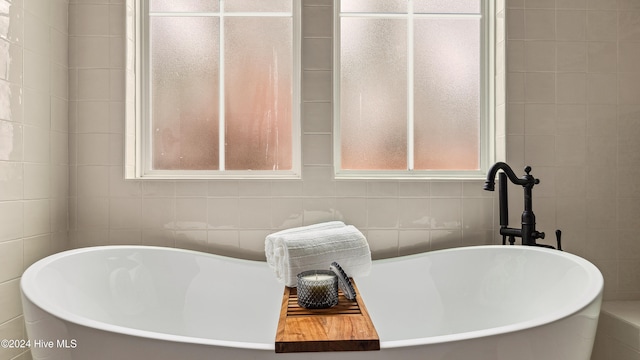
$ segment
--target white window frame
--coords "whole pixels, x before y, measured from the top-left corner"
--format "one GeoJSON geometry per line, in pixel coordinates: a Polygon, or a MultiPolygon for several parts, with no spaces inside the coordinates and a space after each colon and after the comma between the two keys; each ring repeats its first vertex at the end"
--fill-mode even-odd
{"type": "MultiPolygon", "coordinates": [[[[301,8],[299,0],[292,0],[293,39],[292,110],[292,168],[288,170],[224,170],[224,150],[225,142],[224,119],[224,62],[221,60],[219,126],[220,170],[152,170],[152,135],[150,113],[149,87],[150,87],[148,42],[149,36],[149,19],[148,0],[127,0],[127,78],[125,160],[125,178],[134,179],[301,179],[301,122],[300,118],[301,90],[301,8]]],[[[261,12],[224,12],[224,0],[220,0],[220,11],[208,13],[167,13],[167,16],[215,16],[221,19],[220,30],[220,58],[224,59],[224,18],[242,16],[283,16],[289,13],[261,12]]]]}
{"type": "MultiPolygon", "coordinates": [[[[334,98],[334,160],[335,178],[340,179],[447,179],[455,180],[476,179],[484,179],[490,166],[496,161],[496,105],[504,103],[504,99],[500,100],[496,91],[496,6],[494,0],[481,0],[482,15],[437,14],[424,16],[451,17],[481,17],[481,51],[480,124],[480,139],[479,170],[419,170],[411,169],[413,162],[413,93],[411,89],[413,85],[412,74],[413,64],[412,51],[409,49],[407,77],[408,96],[407,107],[408,112],[407,127],[407,152],[408,170],[342,170],[341,161],[340,105],[340,55],[341,51],[340,38],[340,25],[342,16],[366,16],[376,18],[407,18],[410,23],[413,14],[399,14],[351,13],[341,14],[340,9],[340,0],[334,0],[334,98]]],[[[413,26],[408,26],[408,45],[413,42],[413,26]]],[[[412,4],[413,0],[407,0],[409,9],[413,8],[412,4]]]]}

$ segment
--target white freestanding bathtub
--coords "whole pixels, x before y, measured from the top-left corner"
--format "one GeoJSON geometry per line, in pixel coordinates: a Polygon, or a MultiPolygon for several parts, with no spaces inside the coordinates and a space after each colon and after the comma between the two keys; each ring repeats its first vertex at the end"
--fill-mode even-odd
{"type": "Polygon", "coordinates": [[[39,261],[26,270],[21,280],[24,314],[31,351],[34,359],[316,359],[520,359],[589,359],[595,335],[604,281],[596,267],[582,258],[561,251],[519,246],[485,246],[450,249],[391,259],[374,261],[371,276],[355,279],[380,337],[381,351],[275,354],[274,343],[283,290],[266,263],[235,259],[185,250],[137,246],[107,246],[72,250],[53,255],[39,261]]]}

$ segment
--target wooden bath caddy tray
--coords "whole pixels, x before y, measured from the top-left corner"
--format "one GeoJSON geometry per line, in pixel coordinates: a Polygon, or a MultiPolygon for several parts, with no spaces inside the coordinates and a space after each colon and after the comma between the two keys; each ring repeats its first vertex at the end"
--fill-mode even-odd
{"type": "Polygon", "coordinates": [[[378,334],[371,320],[357,288],[352,280],[357,295],[355,300],[348,300],[339,290],[339,301],[337,305],[327,309],[307,309],[299,306],[297,302],[297,289],[285,287],[275,343],[275,353],[339,351],[367,351],[380,349],[378,334]]]}

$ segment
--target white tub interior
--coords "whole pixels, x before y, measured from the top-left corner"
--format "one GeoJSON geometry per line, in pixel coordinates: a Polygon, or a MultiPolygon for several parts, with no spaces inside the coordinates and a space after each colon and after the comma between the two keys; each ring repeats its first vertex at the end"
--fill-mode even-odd
{"type": "Polygon", "coordinates": [[[422,254],[379,261],[375,265],[370,277],[359,279],[358,284],[375,321],[380,337],[391,345],[396,342],[398,346],[413,342],[431,343],[504,333],[541,325],[570,315],[587,306],[602,289],[602,278],[595,266],[583,259],[570,254],[546,249],[515,247],[494,247],[490,246],[438,251],[426,256],[422,254]],[[383,311],[385,316],[378,316],[383,311]]]}
{"type": "Polygon", "coordinates": [[[71,256],[61,255],[32,270],[37,285],[23,290],[29,298],[45,310],[69,321],[109,331],[169,339],[176,337],[199,339],[201,343],[240,342],[241,346],[258,347],[273,343],[279,314],[283,288],[275,279],[265,263],[241,260],[188,251],[158,248],[112,247],[98,251],[87,249],[71,256]]]}

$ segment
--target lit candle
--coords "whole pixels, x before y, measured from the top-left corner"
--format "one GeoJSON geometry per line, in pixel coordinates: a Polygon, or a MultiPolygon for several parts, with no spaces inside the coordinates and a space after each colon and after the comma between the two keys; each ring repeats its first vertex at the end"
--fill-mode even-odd
{"type": "Polygon", "coordinates": [[[304,276],[303,279],[306,283],[309,291],[312,295],[320,296],[329,292],[332,284],[329,280],[333,279],[331,275],[321,274],[317,274],[304,276]]]}
{"type": "Polygon", "coordinates": [[[317,270],[312,270],[298,274],[298,282],[297,286],[298,300],[299,305],[306,308],[327,308],[336,305],[338,301],[338,288],[337,277],[331,271],[317,270]]]}

